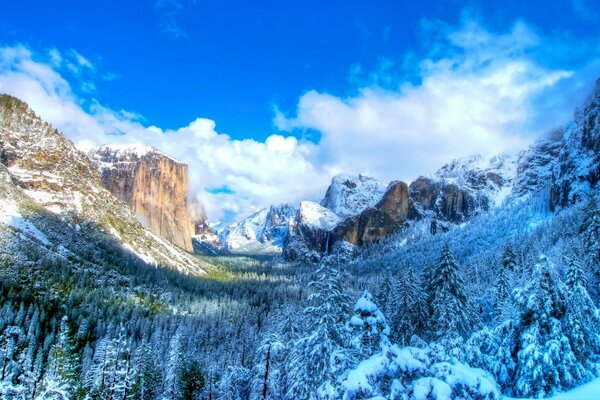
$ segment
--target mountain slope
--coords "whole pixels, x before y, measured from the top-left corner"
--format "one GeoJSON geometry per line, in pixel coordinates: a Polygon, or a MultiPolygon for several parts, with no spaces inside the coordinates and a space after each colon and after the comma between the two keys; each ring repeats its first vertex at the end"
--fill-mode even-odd
{"type": "MultiPolygon", "coordinates": [[[[41,120],[25,103],[11,96],[0,95],[0,162],[3,166],[3,202],[16,201],[17,212],[26,221],[34,225],[43,233],[59,230],[65,227],[94,231],[93,235],[108,236],[122,247],[149,264],[173,268],[185,273],[202,274],[210,268],[209,264],[197,261],[182,251],[142,227],[124,203],[118,200],[102,187],[99,174],[86,155],[76,149],[73,144],[49,124],[41,120]]],[[[55,235],[47,247],[53,251],[65,247],[59,235],[55,235]]],[[[4,224],[10,230],[18,229],[8,224],[4,224]]]]}

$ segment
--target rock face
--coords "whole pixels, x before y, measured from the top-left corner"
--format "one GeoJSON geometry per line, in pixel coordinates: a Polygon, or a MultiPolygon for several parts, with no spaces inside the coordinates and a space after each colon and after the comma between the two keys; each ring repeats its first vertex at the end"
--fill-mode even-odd
{"type": "Polygon", "coordinates": [[[333,177],[332,181],[321,203],[322,206],[329,209],[342,218],[346,218],[354,216],[366,209],[375,205],[381,198],[386,190],[386,185],[372,178],[360,174],[357,178],[341,174],[333,177]]]}
{"type": "Polygon", "coordinates": [[[328,209],[315,202],[303,201],[300,205],[295,219],[292,223],[285,241],[284,248],[284,255],[287,259],[313,261],[317,261],[322,253],[329,253],[329,246],[332,242],[331,231],[342,221],[340,217],[328,209]]]}
{"type": "Polygon", "coordinates": [[[411,210],[411,202],[408,187],[405,182],[397,181],[391,183],[381,199],[374,207],[368,208],[357,215],[347,219],[333,229],[333,241],[343,240],[354,245],[361,245],[374,242],[399,230],[405,223],[409,217],[411,210]]]}
{"type": "Polygon", "coordinates": [[[233,253],[260,254],[274,254],[281,253],[284,242],[288,234],[289,227],[296,215],[297,211],[295,208],[288,205],[282,205],[280,206],[273,206],[260,210],[242,221],[228,226],[218,232],[219,237],[226,250],[233,253]]]}
{"type": "MultiPolygon", "coordinates": [[[[148,264],[173,268],[190,274],[203,274],[211,266],[191,258],[184,252],[164,241],[143,227],[125,204],[103,188],[100,175],[88,157],[76,149],[73,144],[49,124],[40,119],[25,103],[11,96],[0,95],[0,158],[3,186],[0,190],[0,205],[10,201],[14,206],[12,212],[16,216],[9,221],[23,220],[22,226],[28,226],[27,217],[19,214],[19,207],[33,215],[31,221],[40,231],[49,232],[56,231],[58,226],[68,226],[94,233],[101,240],[113,240],[148,264]]],[[[78,248],[76,244],[63,242],[61,235],[49,235],[46,243],[50,251],[57,251],[59,257],[69,257],[69,252],[76,253],[78,248]]]]}
{"type": "Polygon", "coordinates": [[[89,152],[90,159],[96,164],[101,174],[103,186],[118,198],[126,203],[134,213],[142,224],[161,237],[189,252],[193,251],[192,240],[194,225],[187,203],[188,191],[188,174],[187,165],[176,161],[153,148],[143,145],[109,145],[96,148],[89,152]]]}
{"type": "Polygon", "coordinates": [[[205,219],[197,221],[194,225],[194,235],[192,238],[192,242],[195,252],[206,255],[220,255],[227,254],[228,252],[215,231],[208,223],[205,219]]]}
{"type": "Polygon", "coordinates": [[[564,207],[586,198],[591,190],[598,188],[600,180],[600,78],[596,83],[595,90],[582,109],[576,112],[574,119],[564,130],[558,157],[558,162],[553,171],[553,178],[551,193],[551,205],[553,209],[564,207]]]}

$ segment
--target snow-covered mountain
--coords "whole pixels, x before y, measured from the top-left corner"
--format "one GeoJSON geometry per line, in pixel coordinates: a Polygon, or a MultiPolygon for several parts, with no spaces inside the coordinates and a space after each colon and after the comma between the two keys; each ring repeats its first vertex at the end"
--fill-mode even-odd
{"type": "Polygon", "coordinates": [[[329,251],[330,236],[331,232],[342,220],[339,216],[329,209],[324,207],[317,203],[308,201],[301,202],[296,216],[285,241],[284,250],[285,257],[289,259],[303,259],[312,261],[316,261],[320,258],[320,254],[325,253],[329,251]]]}
{"type": "Polygon", "coordinates": [[[566,207],[583,199],[597,186],[600,178],[600,80],[593,94],[581,110],[576,113],[572,122],[552,138],[539,140],[527,149],[515,154],[504,154],[487,158],[479,155],[457,159],[442,167],[432,177],[419,177],[408,185],[402,182],[393,182],[382,192],[382,185],[368,178],[360,177],[356,179],[341,175],[334,178],[322,204],[338,214],[340,222],[330,231],[316,235],[297,235],[287,243],[293,244],[293,249],[283,252],[290,257],[315,259],[317,255],[335,248],[337,243],[360,245],[377,242],[412,225],[418,224],[431,234],[447,231],[468,222],[475,216],[514,202],[541,191],[550,196],[552,209],[566,207]]]}
{"type": "Polygon", "coordinates": [[[272,206],[258,211],[250,216],[239,222],[225,227],[217,232],[219,238],[225,249],[232,253],[261,254],[273,254],[280,253],[288,233],[289,226],[295,218],[297,211],[295,208],[288,205],[282,205],[280,206],[272,206]]]}
{"type": "Polygon", "coordinates": [[[387,185],[372,178],[362,175],[356,177],[340,174],[333,177],[332,181],[321,203],[322,206],[329,209],[342,218],[347,218],[358,214],[367,208],[374,206],[381,198],[386,191],[387,185]]]}
{"type": "Polygon", "coordinates": [[[30,255],[25,244],[18,243],[21,239],[33,241],[39,245],[35,251],[52,257],[67,258],[90,257],[83,249],[91,243],[106,241],[114,242],[148,264],[173,268],[186,273],[203,274],[211,267],[206,263],[197,261],[184,252],[143,227],[125,204],[116,198],[102,186],[100,174],[85,154],[77,150],[73,144],[49,124],[40,119],[25,103],[11,96],[0,95],[0,160],[2,175],[0,191],[0,202],[5,205],[0,211],[3,250],[8,258],[21,257],[27,260],[30,255]],[[76,243],[81,239],[85,243],[76,243]]]}

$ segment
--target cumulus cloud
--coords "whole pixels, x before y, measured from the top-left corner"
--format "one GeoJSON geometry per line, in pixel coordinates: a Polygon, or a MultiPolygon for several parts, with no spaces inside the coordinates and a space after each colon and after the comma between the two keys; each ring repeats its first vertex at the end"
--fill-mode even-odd
{"type": "MultiPolygon", "coordinates": [[[[555,126],[567,120],[576,104],[573,100],[574,93],[589,88],[591,77],[599,68],[597,49],[586,53],[590,61],[571,70],[543,65],[548,39],[539,36],[523,23],[517,23],[506,32],[493,34],[470,20],[457,28],[434,22],[425,23],[423,28],[430,33],[430,52],[421,58],[412,53],[407,60],[421,60],[412,64],[412,70],[396,76],[378,77],[375,82],[397,82],[394,86],[364,85],[348,98],[310,90],[300,98],[295,112],[286,114],[276,111],[275,124],[283,131],[292,131],[294,135],[273,134],[263,141],[251,139],[235,140],[218,130],[215,121],[201,117],[178,129],[166,129],[146,124],[144,118],[132,112],[107,108],[81,86],[91,75],[102,77],[103,73],[83,56],[73,51],[35,52],[24,46],[0,47],[0,92],[10,93],[27,101],[41,117],[51,122],[83,149],[106,143],[146,143],[189,165],[191,189],[194,196],[204,203],[211,220],[241,218],[262,207],[285,202],[296,203],[303,199],[320,200],[334,172],[367,173],[383,180],[400,179],[410,180],[421,174],[429,174],[453,158],[479,153],[495,153],[520,149],[555,126]],[[297,139],[299,132],[319,131],[318,140],[311,141],[297,139]],[[68,64],[78,65],[80,74],[73,74],[68,64]]],[[[572,49],[571,45],[554,41],[551,46],[572,49]]],[[[372,74],[390,74],[388,67],[372,74]]]]}
{"type": "Polygon", "coordinates": [[[483,29],[477,22],[467,21],[458,29],[452,29],[442,24],[427,24],[435,27],[438,35],[431,46],[431,53],[415,66],[417,79],[405,82],[400,79],[397,86],[393,89],[371,86],[360,89],[357,95],[345,98],[310,90],[300,98],[294,115],[288,116],[278,113],[274,121],[280,129],[291,131],[297,129],[312,129],[320,131],[319,154],[322,164],[336,166],[350,172],[367,172],[384,179],[402,178],[409,180],[420,174],[430,173],[454,158],[474,154],[491,154],[522,149],[535,138],[564,122],[572,110],[574,104],[564,104],[560,101],[545,102],[544,97],[560,98],[565,96],[553,91],[561,81],[573,79],[574,71],[544,67],[534,56],[543,40],[523,23],[517,22],[507,33],[495,34],[483,29]]]}

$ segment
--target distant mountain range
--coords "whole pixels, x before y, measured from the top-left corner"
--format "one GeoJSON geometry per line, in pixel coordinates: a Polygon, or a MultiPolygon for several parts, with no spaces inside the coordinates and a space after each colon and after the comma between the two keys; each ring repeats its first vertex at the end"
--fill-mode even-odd
{"type": "Polygon", "coordinates": [[[477,155],[456,160],[442,167],[432,176],[418,178],[409,184],[399,181],[385,183],[363,176],[335,175],[320,204],[304,200],[298,205],[274,205],[258,211],[240,222],[214,230],[208,223],[202,204],[188,201],[187,166],[150,147],[142,145],[105,145],[83,154],[65,137],[37,116],[20,100],[4,95],[0,97],[0,170],[5,204],[0,211],[4,225],[50,248],[57,246],[23,209],[51,213],[52,217],[71,222],[84,221],[94,224],[98,230],[110,235],[145,261],[201,274],[205,268],[187,254],[194,251],[210,255],[228,253],[261,254],[283,254],[286,258],[316,261],[324,254],[342,250],[346,252],[402,232],[406,228],[419,225],[428,235],[448,231],[469,222],[471,218],[508,203],[513,203],[540,190],[549,192],[553,210],[575,203],[597,186],[600,179],[599,149],[600,83],[592,96],[576,113],[572,121],[553,138],[541,140],[520,153],[499,155],[489,158],[477,155]]]}

